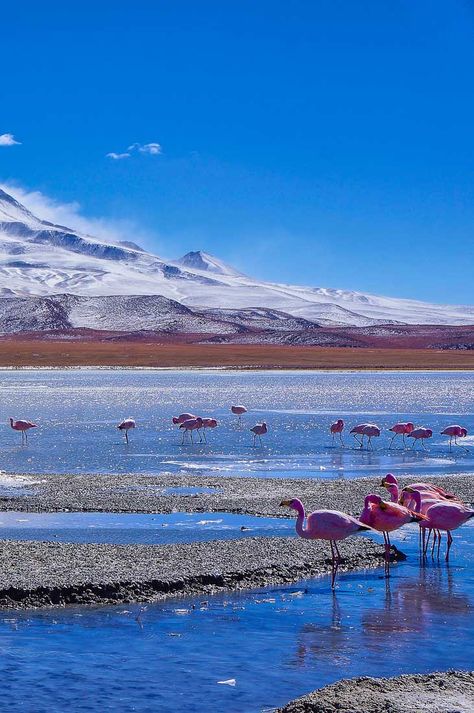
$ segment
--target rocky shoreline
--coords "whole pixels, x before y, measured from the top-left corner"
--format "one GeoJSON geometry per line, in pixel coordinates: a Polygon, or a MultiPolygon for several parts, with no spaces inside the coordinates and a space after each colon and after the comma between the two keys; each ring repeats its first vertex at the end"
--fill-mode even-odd
{"type": "Polygon", "coordinates": [[[474,672],[449,671],[444,673],[412,674],[389,678],[375,678],[363,677],[342,680],[294,700],[281,709],[276,713],[380,713],[384,711],[388,713],[471,713],[474,709],[474,672]]]}
{"type": "MultiPolygon", "coordinates": [[[[222,591],[237,591],[295,582],[328,573],[332,567],[326,543],[305,541],[294,538],[259,538],[172,545],[116,545],[2,541],[0,548],[0,608],[32,608],[81,604],[112,604],[128,602],[151,602],[182,595],[209,595],[222,591]]],[[[377,567],[383,563],[381,546],[363,537],[347,539],[340,547],[343,560],[340,571],[377,567]]]]}

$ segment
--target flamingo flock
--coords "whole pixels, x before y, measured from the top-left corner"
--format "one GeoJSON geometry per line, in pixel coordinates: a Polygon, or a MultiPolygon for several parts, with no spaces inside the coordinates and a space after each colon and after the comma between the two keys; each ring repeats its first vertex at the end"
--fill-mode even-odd
{"type": "MultiPolygon", "coordinates": [[[[387,430],[393,434],[387,448],[391,449],[394,441],[397,436],[402,436],[403,448],[407,448],[406,438],[413,438],[413,445],[411,450],[415,450],[416,443],[420,443],[421,448],[426,450],[425,441],[433,437],[433,430],[425,427],[417,427],[411,422],[398,422],[387,430]]],[[[367,437],[367,450],[373,449],[372,438],[379,437],[382,431],[380,427],[376,424],[366,423],[355,425],[350,431],[360,450],[364,447],[364,437],[367,437]]],[[[456,441],[459,438],[465,438],[468,434],[467,428],[459,425],[455,424],[447,427],[439,434],[449,436],[449,450],[452,451],[453,444],[467,451],[466,447],[456,441]]],[[[338,434],[341,445],[344,447],[342,435],[345,425],[343,419],[339,419],[331,424],[329,429],[332,436],[333,445],[336,445],[335,435],[338,434]]]]}
{"type": "Polygon", "coordinates": [[[343,512],[330,510],[316,510],[307,516],[301,501],[297,498],[281,500],[280,506],[292,508],[297,513],[296,528],[297,535],[305,539],[330,541],[332,569],[331,586],[334,590],[337,571],[342,560],[336,543],[360,532],[379,532],[384,536],[385,564],[385,574],[387,578],[390,573],[391,550],[390,533],[409,523],[417,523],[420,531],[420,554],[424,561],[427,556],[430,538],[433,533],[432,557],[437,546],[437,555],[439,559],[442,531],[447,533],[446,561],[448,561],[453,540],[451,532],[457,529],[474,517],[474,509],[468,506],[454,495],[431,483],[414,483],[406,486],[400,491],[397,479],[389,472],[382,481],[381,485],[388,490],[391,500],[386,502],[379,494],[371,493],[365,497],[364,506],[359,517],[355,518],[343,512]]]}

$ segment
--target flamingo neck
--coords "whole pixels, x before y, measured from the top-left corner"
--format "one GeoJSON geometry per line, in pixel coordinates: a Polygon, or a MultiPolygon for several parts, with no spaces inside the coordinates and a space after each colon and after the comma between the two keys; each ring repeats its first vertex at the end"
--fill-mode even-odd
{"type": "Polygon", "coordinates": [[[415,503],[415,507],[414,508],[415,512],[419,513],[421,510],[421,495],[419,491],[415,490],[411,493],[411,496],[415,503]]]}
{"type": "Polygon", "coordinates": [[[398,485],[394,484],[390,484],[387,489],[389,493],[391,498],[391,502],[398,502],[399,496],[399,490],[398,485]]]}
{"type": "Polygon", "coordinates": [[[297,501],[294,508],[297,512],[296,531],[299,536],[304,538],[307,537],[307,532],[305,526],[305,512],[303,504],[299,501],[297,501]]]}

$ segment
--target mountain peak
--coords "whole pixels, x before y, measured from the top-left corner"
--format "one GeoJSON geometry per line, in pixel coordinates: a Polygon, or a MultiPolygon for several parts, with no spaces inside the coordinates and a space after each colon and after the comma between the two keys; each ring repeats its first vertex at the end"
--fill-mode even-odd
{"type": "Polygon", "coordinates": [[[177,264],[190,269],[222,275],[229,276],[237,276],[241,274],[232,267],[223,262],[217,258],[201,250],[196,251],[191,251],[176,261],[177,264]]]}

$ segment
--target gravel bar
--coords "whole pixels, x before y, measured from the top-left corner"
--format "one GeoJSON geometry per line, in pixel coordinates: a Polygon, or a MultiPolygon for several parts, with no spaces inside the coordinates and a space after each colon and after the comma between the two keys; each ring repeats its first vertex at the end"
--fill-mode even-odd
{"type": "MultiPolygon", "coordinates": [[[[236,591],[294,582],[328,573],[331,567],[327,543],[306,541],[295,538],[265,538],[259,537],[239,540],[158,546],[56,543],[3,541],[0,545],[0,608],[24,608],[78,604],[106,604],[156,601],[170,596],[202,594],[211,594],[226,590],[236,591]]],[[[343,560],[340,570],[376,567],[382,564],[382,548],[364,537],[353,537],[343,542],[340,547],[343,560]]]]}
{"type": "Polygon", "coordinates": [[[343,680],[310,693],[287,704],[278,713],[470,713],[474,710],[474,672],[449,671],[444,673],[439,673],[404,675],[391,678],[377,678],[363,677],[343,680]]]}
{"type": "MultiPolygon", "coordinates": [[[[365,495],[370,492],[376,492],[388,497],[387,492],[381,485],[382,473],[376,478],[342,479],[295,479],[189,475],[177,475],[164,473],[159,475],[120,475],[116,474],[15,476],[38,482],[28,488],[32,495],[16,495],[12,497],[0,497],[0,510],[45,511],[97,511],[163,513],[180,512],[215,512],[220,511],[267,516],[288,516],[288,512],[278,506],[282,498],[297,497],[302,499],[308,511],[319,508],[339,509],[357,516],[362,509],[365,495]],[[211,488],[216,492],[188,495],[166,495],[166,489],[184,487],[211,488]]],[[[474,479],[472,475],[452,475],[441,477],[430,477],[431,481],[454,492],[468,503],[474,503],[474,479]]],[[[417,480],[416,476],[399,480],[404,484],[417,480]]]]}

